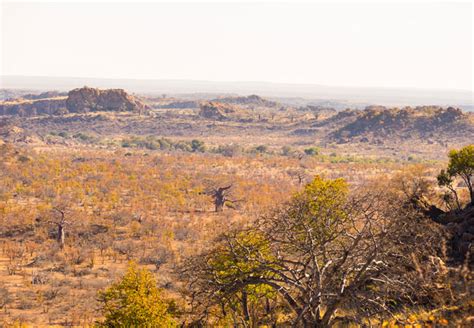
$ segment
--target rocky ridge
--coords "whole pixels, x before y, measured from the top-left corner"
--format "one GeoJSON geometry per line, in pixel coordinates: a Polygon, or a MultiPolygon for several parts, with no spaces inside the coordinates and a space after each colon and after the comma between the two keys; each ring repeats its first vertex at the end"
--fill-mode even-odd
{"type": "Polygon", "coordinates": [[[37,95],[29,95],[0,103],[0,116],[9,115],[26,116],[49,115],[62,115],[70,113],[84,113],[98,111],[115,111],[120,112],[124,111],[143,112],[149,109],[149,106],[136,97],[129,94],[122,89],[107,89],[103,90],[94,88],[84,87],[72,90],[65,96],[55,92],[48,92],[37,95]]]}
{"type": "Polygon", "coordinates": [[[471,135],[474,140],[474,123],[472,114],[466,113],[459,109],[451,107],[445,108],[428,106],[412,108],[408,107],[404,109],[379,107],[369,107],[362,111],[352,110],[347,110],[339,113],[321,122],[317,123],[318,126],[331,126],[333,132],[329,133],[329,138],[341,143],[353,141],[360,141],[365,142],[375,138],[382,139],[393,139],[428,138],[446,135],[452,136],[458,134],[471,135]]]}
{"type": "Polygon", "coordinates": [[[94,88],[84,87],[69,91],[66,102],[66,106],[69,112],[74,113],[84,113],[92,111],[136,111],[141,112],[150,108],[137,98],[129,94],[122,89],[107,89],[103,90],[94,88]]]}

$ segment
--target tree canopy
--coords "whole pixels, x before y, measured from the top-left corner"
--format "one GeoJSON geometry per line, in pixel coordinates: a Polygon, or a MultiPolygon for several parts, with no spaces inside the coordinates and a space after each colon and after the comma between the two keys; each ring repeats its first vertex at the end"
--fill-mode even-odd
{"type": "Polygon", "coordinates": [[[449,163],[446,170],[442,170],[438,176],[438,185],[447,187],[454,194],[459,208],[458,194],[453,186],[454,180],[457,177],[461,178],[468,190],[470,198],[470,205],[474,207],[474,189],[473,185],[474,167],[474,145],[469,145],[459,150],[452,149],[448,154],[449,158],[449,163]]]}
{"type": "Polygon", "coordinates": [[[104,291],[99,293],[99,299],[102,304],[102,313],[106,319],[99,325],[103,327],[174,327],[176,324],[169,311],[169,305],[163,300],[157,287],[156,282],[150,271],[138,268],[134,262],[131,262],[126,273],[121,280],[113,284],[104,291]]]}
{"type": "MultiPolygon", "coordinates": [[[[299,326],[313,326],[326,327],[334,324],[340,311],[353,314],[355,322],[359,318],[382,315],[388,313],[405,304],[416,302],[429,302],[427,285],[421,282],[429,275],[418,275],[411,259],[430,267],[418,245],[433,244],[436,233],[425,233],[429,228],[408,204],[388,202],[379,195],[366,194],[355,197],[349,196],[347,185],[343,179],[329,180],[317,177],[280,209],[245,228],[224,234],[208,252],[188,261],[181,272],[188,283],[194,305],[202,308],[201,314],[205,316],[210,313],[213,305],[222,310],[222,317],[226,316],[228,309],[240,320],[248,321],[247,296],[261,297],[266,293],[267,301],[274,295],[286,305],[282,311],[287,319],[284,323],[299,326]]],[[[263,322],[260,315],[255,318],[254,324],[278,324],[278,320],[263,322]]]]}

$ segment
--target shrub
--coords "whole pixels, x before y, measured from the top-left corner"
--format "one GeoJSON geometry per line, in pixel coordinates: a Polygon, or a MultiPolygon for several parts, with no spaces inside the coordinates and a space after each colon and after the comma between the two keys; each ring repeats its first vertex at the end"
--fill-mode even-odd
{"type": "Polygon", "coordinates": [[[191,147],[193,152],[204,152],[205,150],[205,146],[203,141],[197,140],[195,139],[191,141],[191,147]]]}
{"type": "Polygon", "coordinates": [[[261,146],[257,146],[255,149],[256,152],[259,153],[266,153],[268,149],[267,150],[267,146],[263,145],[259,145],[261,146]]]}
{"type": "Polygon", "coordinates": [[[319,154],[319,149],[316,147],[312,147],[304,149],[305,154],[310,156],[314,156],[319,154]]]}
{"type": "Polygon", "coordinates": [[[99,293],[99,300],[102,304],[102,313],[106,319],[98,325],[104,327],[173,327],[177,325],[170,313],[169,304],[163,300],[152,275],[148,270],[138,268],[135,263],[131,262],[126,273],[121,280],[113,284],[104,291],[99,293]]]}

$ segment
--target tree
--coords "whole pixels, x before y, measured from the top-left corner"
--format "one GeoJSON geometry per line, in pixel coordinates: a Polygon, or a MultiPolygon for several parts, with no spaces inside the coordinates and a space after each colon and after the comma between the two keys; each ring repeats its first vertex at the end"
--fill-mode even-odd
{"type": "Polygon", "coordinates": [[[319,149],[316,147],[310,147],[312,148],[308,148],[304,149],[304,153],[309,156],[314,156],[319,154],[319,149]]]}
{"type": "Polygon", "coordinates": [[[193,139],[191,142],[191,147],[193,152],[204,152],[205,150],[205,146],[204,142],[196,139],[193,139]]]}
{"type": "Polygon", "coordinates": [[[470,206],[474,206],[474,188],[473,184],[474,168],[474,145],[469,145],[459,150],[451,150],[448,155],[449,159],[449,163],[446,170],[442,170],[438,177],[438,182],[440,186],[445,186],[453,192],[457,200],[457,193],[454,191],[453,184],[455,178],[460,177],[463,181],[468,189],[470,198],[470,206]]]}
{"type": "Polygon", "coordinates": [[[474,193],[473,186],[474,164],[474,145],[470,145],[465,147],[458,151],[452,150],[449,154],[450,160],[448,166],[448,172],[453,176],[459,176],[463,180],[467,187],[469,192],[471,202],[471,206],[474,206],[474,193]]]}
{"type": "MultiPolygon", "coordinates": [[[[353,316],[351,320],[362,324],[364,318],[384,315],[413,302],[428,304],[433,296],[432,284],[421,283],[428,275],[418,275],[413,260],[430,267],[425,252],[440,237],[429,233],[432,228],[406,203],[390,201],[379,195],[369,194],[350,196],[347,185],[343,179],[327,180],[317,177],[302,192],[295,195],[291,201],[273,214],[262,218],[245,229],[224,234],[212,249],[188,261],[181,272],[191,291],[192,301],[206,315],[214,305],[231,305],[236,296],[241,300],[243,293],[249,293],[249,288],[270,288],[291,312],[291,321],[285,323],[295,326],[316,327],[330,327],[337,321],[339,313],[353,316]],[[427,247],[420,249],[420,243],[427,247]]],[[[245,305],[240,312],[244,318],[245,305]]]]}
{"type": "Polygon", "coordinates": [[[145,269],[139,269],[135,263],[131,262],[126,273],[121,280],[113,284],[104,291],[99,292],[99,299],[105,320],[99,324],[104,327],[175,327],[176,323],[172,317],[170,310],[170,305],[165,301],[162,298],[151,273],[145,269]]]}
{"type": "Polygon", "coordinates": [[[222,212],[225,206],[232,208],[235,208],[234,204],[241,201],[241,200],[230,199],[231,195],[231,189],[233,185],[231,183],[230,185],[222,187],[211,187],[207,189],[204,193],[214,198],[215,210],[215,212],[222,212]]]}
{"type": "Polygon", "coordinates": [[[65,219],[65,210],[57,207],[53,207],[53,211],[54,210],[58,213],[59,213],[60,217],[55,220],[51,221],[48,221],[49,223],[54,224],[57,226],[57,234],[56,238],[59,245],[62,250],[64,248],[65,240],[65,228],[70,222],[65,219]]]}
{"type": "MultiPolygon", "coordinates": [[[[444,187],[446,187],[452,194],[456,203],[457,210],[461,209],[459,198],[457,191],[453,185],[454,179],[452,175],[447,171],[443,169],[442,169],[437,177],[438,185],[444,187]]],[[[447,194],[443,196],[448,206],[450,209],[449,205],[452,198],[447,196],[448,194],[447,194]]]]}

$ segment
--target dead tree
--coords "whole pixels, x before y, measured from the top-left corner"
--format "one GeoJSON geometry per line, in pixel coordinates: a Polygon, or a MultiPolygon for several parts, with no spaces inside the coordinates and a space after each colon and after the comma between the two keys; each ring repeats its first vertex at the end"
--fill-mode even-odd
{"type": "Polygon", "coordinates": [[[56,239],[62,250],[64,248],[65,240],[65,226],[69,224],[69,223],[65,218],[65,210],[60,209],[56,207],[52,208],[60,214],[60,218],[56,220],[52,221],[48,221],[49,223],[54,224],[57,226],[57,234],[56,239]]]}
{"type": "Polygon", "coordinates": [[[242,201],[243,200],[236,200],[230,199],[231,195],[231,189],[233,185],[231,183],[230,185],[223,187],[212,187],[205,191],[205,194],[210,196],[213,197],[215,206],[215,212],[222,212],[225,206],[235,209],[235,203],[242,201]]]}
{"type": "Polygon", "coordinates": [[[302,185],[306,183],[309,177],[304,168],[300,168],[302,169],[298,169],[290,170],[287,172],[290,177],[295,178],[298,182],[299,185],[302,185]]]}

